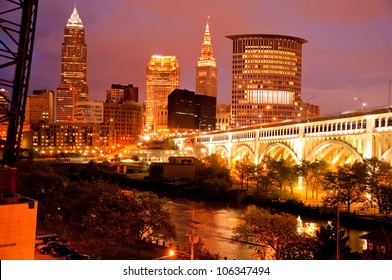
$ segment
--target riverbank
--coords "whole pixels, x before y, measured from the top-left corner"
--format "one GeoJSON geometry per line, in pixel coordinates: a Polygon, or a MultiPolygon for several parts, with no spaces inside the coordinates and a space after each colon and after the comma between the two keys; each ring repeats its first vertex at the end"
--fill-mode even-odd
{"type": "MultiPolygon", "coordinates": [[[[237,205],[241,207],[248,204],[256,205],[265,208],[269,208],[273,211],[278,211],[289,213],[297,216],[313,218],[324,220],[328,220],[336,218],[336,212],[334,208],[323,206],[321,202],[310,200],[299,201],[287,199],[288,200],[277,200],[265,199],[259,200],[249,196],[244,199],[239,199],[228,196],[227,198],[216,201],[224,201],[233,206],[237,205]]],[[[207,198],[192,191],[190,182],[162,182],[146,180],[145,177],[149,174],[143,173],[137,173],[135,174],[128,174],[126,178],[122,178],[120,184],[126,186],[142,190],[155,192],[160,195],[171,197],[179,197],[185,199],[198,200],[202,201],[207,200],[211,201],[211,198],[207,198]]],[[[356,210],[349,214],[342,211],[340,213],[340,224],[345,227],[353,228],[366,231],[372,231],[382,226],[386,229],[392,231],[392,218],[370,211],[365,212],[356,210]]]]}

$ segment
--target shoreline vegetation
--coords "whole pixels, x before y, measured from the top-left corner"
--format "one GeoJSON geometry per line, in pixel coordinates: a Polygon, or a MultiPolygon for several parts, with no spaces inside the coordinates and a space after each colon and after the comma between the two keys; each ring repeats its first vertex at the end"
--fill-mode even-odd
{"type": "MultiPolygon", "coordinates": [[[[98,164],[94,162],[90,162],[87,164],[76,164],[72,163],[50,164],[51,167],[56,174],[68,178],[69,182],[92,182],[96,180],[105,180],[112,183],[125,190],[138,190],[144,192],[150,192],[156,194],[158,197],[187,199],[194,201],[205,201],[221,203],[225,203],[231,207],[243,207],[247,205],[254,205],[265,209],[269,209],[271,213],[287,213],[295,216],[299,215],[303,218],[315,218],[319,220],[330,220],[336,218],[336,212],[334,208],[324,206],[321,201],[316,202],[308,200],[304,202],[293,196],[287,195],[283,197],[276,196],[246,195],[246,193],[244,185],[235,185],[229,188],[225,195],[217,196],[207,192],[201,185],[194,181],[176,180],[150,180],[147,173],[136,173],[124,174],[113,170],[113,165],[107,164],[98,164]]],[[[340,209],[340,223],[342,227],[350,227],[370,231],[383,226],[387,229],[392,229],[391,219],[383,215],[377,214],[375,212],[357,213],[354,210],[351,214],[344,213],[344,209],[340,209]]],[[[130,259],[151,259],[156,252],[166,250],[169,244],[164,245],[154,244],[148,242],[143,245],[142,255],[138,252],[139,256],[130,259]]],[[[119,254],[117,259],[121,259],[134,255],[131,248],[123,248],[126,252],[119,254]]],[[[83,252],[84,248],[88,248],[89,244],[83,244],[75,241],[75,245],[83,252]]],[[[101,255],[102,259],[113,259],[111,258],[106,258],[105,255],[101,255]]],[[[280,195],[285,194],[280,191],[280,195]]]]}

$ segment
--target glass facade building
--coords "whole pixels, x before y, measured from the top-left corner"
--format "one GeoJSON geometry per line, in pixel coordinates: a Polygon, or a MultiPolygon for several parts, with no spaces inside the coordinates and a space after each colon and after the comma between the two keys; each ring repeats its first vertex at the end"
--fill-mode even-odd
{"type": "Polygon", "coordinates": [[[301,97],[302,47],[307,40],[291,36],[268,34],[245,34],[243,35],[231,35],[226,37],[232,40],[233,45],[232,52],[232,83],[231,106],[231,126],[240,126],[251,125],[256,123],[271,122],[293,119],[301,117],[301,108],[302,104],[301,97]]]}
{"type": "Polygon", "coordinates": [[[168,101],[168,97],[171,92],[179,87],[179,82],[180,72],[179,65],[175,56],[165,56],[153,55],[148,64],[146,72],[146,130],[153,131],[156,133],[163,130],[167,130],[168,120],[167,110],[168,101]]]}

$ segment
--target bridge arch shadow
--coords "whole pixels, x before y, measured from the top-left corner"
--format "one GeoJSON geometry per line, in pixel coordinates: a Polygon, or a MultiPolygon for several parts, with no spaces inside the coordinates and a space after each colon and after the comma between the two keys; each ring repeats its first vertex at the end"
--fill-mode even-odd
{"type": "Polygon", "coordinates": [[[249,157],[254,159],[254,160],[256,159],[255,154],[253,150],[249,145],[245,144],[241,144],[241,145],[236,146],[234,151],[233,153],[233,157],[234,161],[237,161],[244,158],[245,157],[249,157]]]}
{"type": "Polygon", "coordinates": [[[344,142],[336,140],[328,140],[321,143],[314,148],[305,158],[305,159],[309,161],[313,161],[317,159],[323,159],[333,165],[338,165],[344,163],[348,164],[352,163],[356,161],[362,162],[363,160],[362,156],[353,148],[351,146],[344,142]]]}
{"type": "Polygon", "coordinates": [[[295,153],[291,148],[286,145],[282,143],[275,143],[269,146],[263,151],[258,160],[258,162],[260,162],[266,158],[268,156],[276,160],[280,159],[278,158],[288,159],[291,157],[295,162],[296,164],[300,164],[300,161],[295,153]]]}

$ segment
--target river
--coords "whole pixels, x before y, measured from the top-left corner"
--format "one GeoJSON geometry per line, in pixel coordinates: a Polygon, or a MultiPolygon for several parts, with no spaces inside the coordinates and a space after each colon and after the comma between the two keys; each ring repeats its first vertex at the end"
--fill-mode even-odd
{"type": "MultiPolygon", "coordinates": [[[[172,219],[176,226],[177,234],[177,240],[173,241],[173,245],[179,245],[181,249],[186,247],[188,243],[187,235],[191,232],[192,218],[192,212],[194,209],[194,220],[198,222],[195,226],[196,232],[204,243],[205,248],[212,253],[218,253],[221,259],[227,256],[227,259],[248,260],[256,259],[253,249],[245,248],[239,243],[233,243],[231,240],[233,229],[236,225],[248,206],[239,207],[230,205],[226,203],[216,202],[205,202],[177,199],[169,199],[168,207],[172,215],[172,219]]],[[[368,232],[355,229],[346,229],[346,233],[350,235],[349,244],[353,252],[361,252],[364,245],[364,241],[358,237],[368,232]]],[[[317,228],[321,225],[325,225],[327,221],[319,221],[315,220],[309,219],[301,219],[304,224],[313,224],[317,228]]]]}

